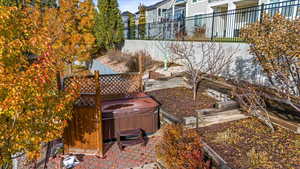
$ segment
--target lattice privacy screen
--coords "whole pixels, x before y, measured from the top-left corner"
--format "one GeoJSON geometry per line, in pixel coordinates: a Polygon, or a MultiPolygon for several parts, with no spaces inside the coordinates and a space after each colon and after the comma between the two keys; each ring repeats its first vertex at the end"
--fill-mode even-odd
{"type": "MultiPolygon", "coordinates": [[[[104,75],[100,75],[99,79],[100,81],[100,95],[128,95],[141,92],[141,87],[140,76],[142,76],[138,73],[131,73],[129,74],[120,74],[104,75]]],[[[79,86],[80,92],[82,94],[95,94],[96,92],[96,85],[95,76],[84,76],[82,77],[70,77],[64,78],[63,87],[65,89],[71,86],[72,84],[73,83],[79,86]]]]}

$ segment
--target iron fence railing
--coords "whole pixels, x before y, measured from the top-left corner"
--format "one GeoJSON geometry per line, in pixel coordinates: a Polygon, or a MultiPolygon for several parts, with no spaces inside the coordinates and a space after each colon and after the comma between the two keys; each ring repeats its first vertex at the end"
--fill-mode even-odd
{"type": "Polygon", "coordinates": [[[170,40],[175,40],[184,37],[184,40],[202,40],[206,41],[211,40],[218,41],[239,42],[243,40],[240,37],[240,30],[247,25],[255,22],[259,21],[263,22],[262,18],[262,14],[265,13],[273,16],[278,13],[287,18],[292,20],[300,17],[300,0],[289,0],[289,1],[259,5],[251,7],[237,9],[235,10],[229,10],[225,12],[217,12],[206,14],[200,15],[196,15],[192,17],[179,17],[176,19],[165,18],[158,22],[129,26],[125,28],[125,39],[153,39],[157,40],[161,39],[170,40]]]}

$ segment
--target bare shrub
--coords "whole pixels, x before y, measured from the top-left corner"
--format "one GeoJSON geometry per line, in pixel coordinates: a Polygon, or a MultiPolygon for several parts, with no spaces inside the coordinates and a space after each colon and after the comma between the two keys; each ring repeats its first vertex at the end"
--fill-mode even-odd
{"type": "Polygon", "coordinates": [[[188,38],[190,39],[188,40],[201,40],[199,41],[203,40],[207,40],[208,38],[206,36],[206,28],[204,27],[199,27],[195,28],[195,29],[192,36],[188,38]]]}
{"type": "Polygon", "coordinates": [[[263,98],[262,97],[262,91],[255,88],[255,87],[250,84],[246,84],[240,83],[240,87],[239,85],[234,92],[234,94],[240,104],[241,108],[246,112],[247,112],[251,115],[258,118],[259,119],[264,123],[274,132],[275,129],[274,128],[272,123],[270,119],[269,113],[268,113],[266,104],[263,98]]]}
{"type": "Polygon", "coordinates": [[[179,62],[185,66],[188,74],[190,77],[193,85],[194,99],[195,101],[198,85],[201,79],[206,75],[211,75],[215,76],[219,75],[225,71],[233,61],[233,57],[237,54],[238,48],[235,49],[229,48],[227,50],[223,48],[222,44],[213,42],[179,42],[175,43],[172,43],[169,47],[173,55],[171,57],[179,62]],[[200,52],[195,52],[197,48],[200,52]]]}
{"type": "Polygon", "coordinates": [[[159,64],[159,62],[152,59],[148,52],[141,50],[143,51],[139,51],[132,54],[128,54],[127,52],[126,56],[127,56],[129,60],[127,61],[126,65],[129,69],[129,71],[133,72],[137,72],[139,68],[139,57],[141,56],[143,59],[143,63],[144,69],[149,69],[156,64],[159,64]]]}
{"type": "Polygon", "coordinates": [[[181,30],[177,32],[176,31],[175,36],[176,40],[185,40],[187,36],[187,33],[183,30],[181,30]]]}
{"type": "Polygon", "coordinates": [[[161,64],[160,62],[153,60],[149,53],[143,50],[133,53],[123,52],[119,50],[111,50],[107,52],[106,55],[110,56],[112,61],[116,63],[125,63],[125,66],[129,69],[126,71],[131,72],[138,72],[139,70],[139,57],[142,56],[143,60],[143,64],[145,69],[148,69],[157,64],[161,64]]]}
{"type": "Polygon", "coordinates": [[[126,56],[125,58],[124,53],[121,52],[123,51],[117,50],[109,50],[109,52],[108,50],[106,54],[107,56],[111,56],[113,57],[113,61],[117,62],[115,63],[120,63],[126,61],[126,56]]]}

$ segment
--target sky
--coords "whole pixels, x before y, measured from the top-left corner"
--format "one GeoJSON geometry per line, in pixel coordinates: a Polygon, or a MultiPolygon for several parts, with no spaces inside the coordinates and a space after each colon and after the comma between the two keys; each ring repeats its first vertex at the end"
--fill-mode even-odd
{"type": "Polygon", "coordinates": [[[141,3],[147,6],[147,5],[151,5],[156,3],[157,2],[162,1],[160,0],[118,0],[120,9],[122,12],[127,11],[129,11],[133,13],[138,11],[138,7],[140,3],[141,3]]]}

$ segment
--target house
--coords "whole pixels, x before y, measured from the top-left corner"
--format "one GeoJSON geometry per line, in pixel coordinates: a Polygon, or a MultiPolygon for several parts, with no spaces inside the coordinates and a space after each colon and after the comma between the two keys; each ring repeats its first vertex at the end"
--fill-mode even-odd
{"type": "Polygon", "coordinates": [[[122,20],[124,24],[124,38],[129,38],[130,36],[130,15],[135,15],[131,13],[132,12],[126,11],[122,13],[121,14],[122,20]]]}
{"type": "Polygon", "coordinates": [[[194,34],[196,29],[200,27],[204,28],[206,36],[221,37],[237,37],[239,34],[239,30],[246,24],[257,21],[260,15],[261,5],[265,4],[268,13],[275,14],[277,11],[288,17],[292,17],[299,16],[299,0],[291,0],[287,1],[281,0],[162,0],[162,1],[146,7],[147,37],[152,38],[160,37],[167,38],[174,38],[179,33],[183,32],[188,35],[194,34]]]}
{"type": "MultiPolygon", "coordinates": [[[[146,7],[146,13],[147,23],[160,22],[166,19],[178,19],[184,17],[194,17],[198,15],[208,14],[215,12],[224,12],[232,10],[236,10],[259,5],[263,4],[267,4],[288,1],[286,0],[163,0],[157,3],[146,7]]],[[[291,1],[295,0],[288,0],[291,1]]]]}

